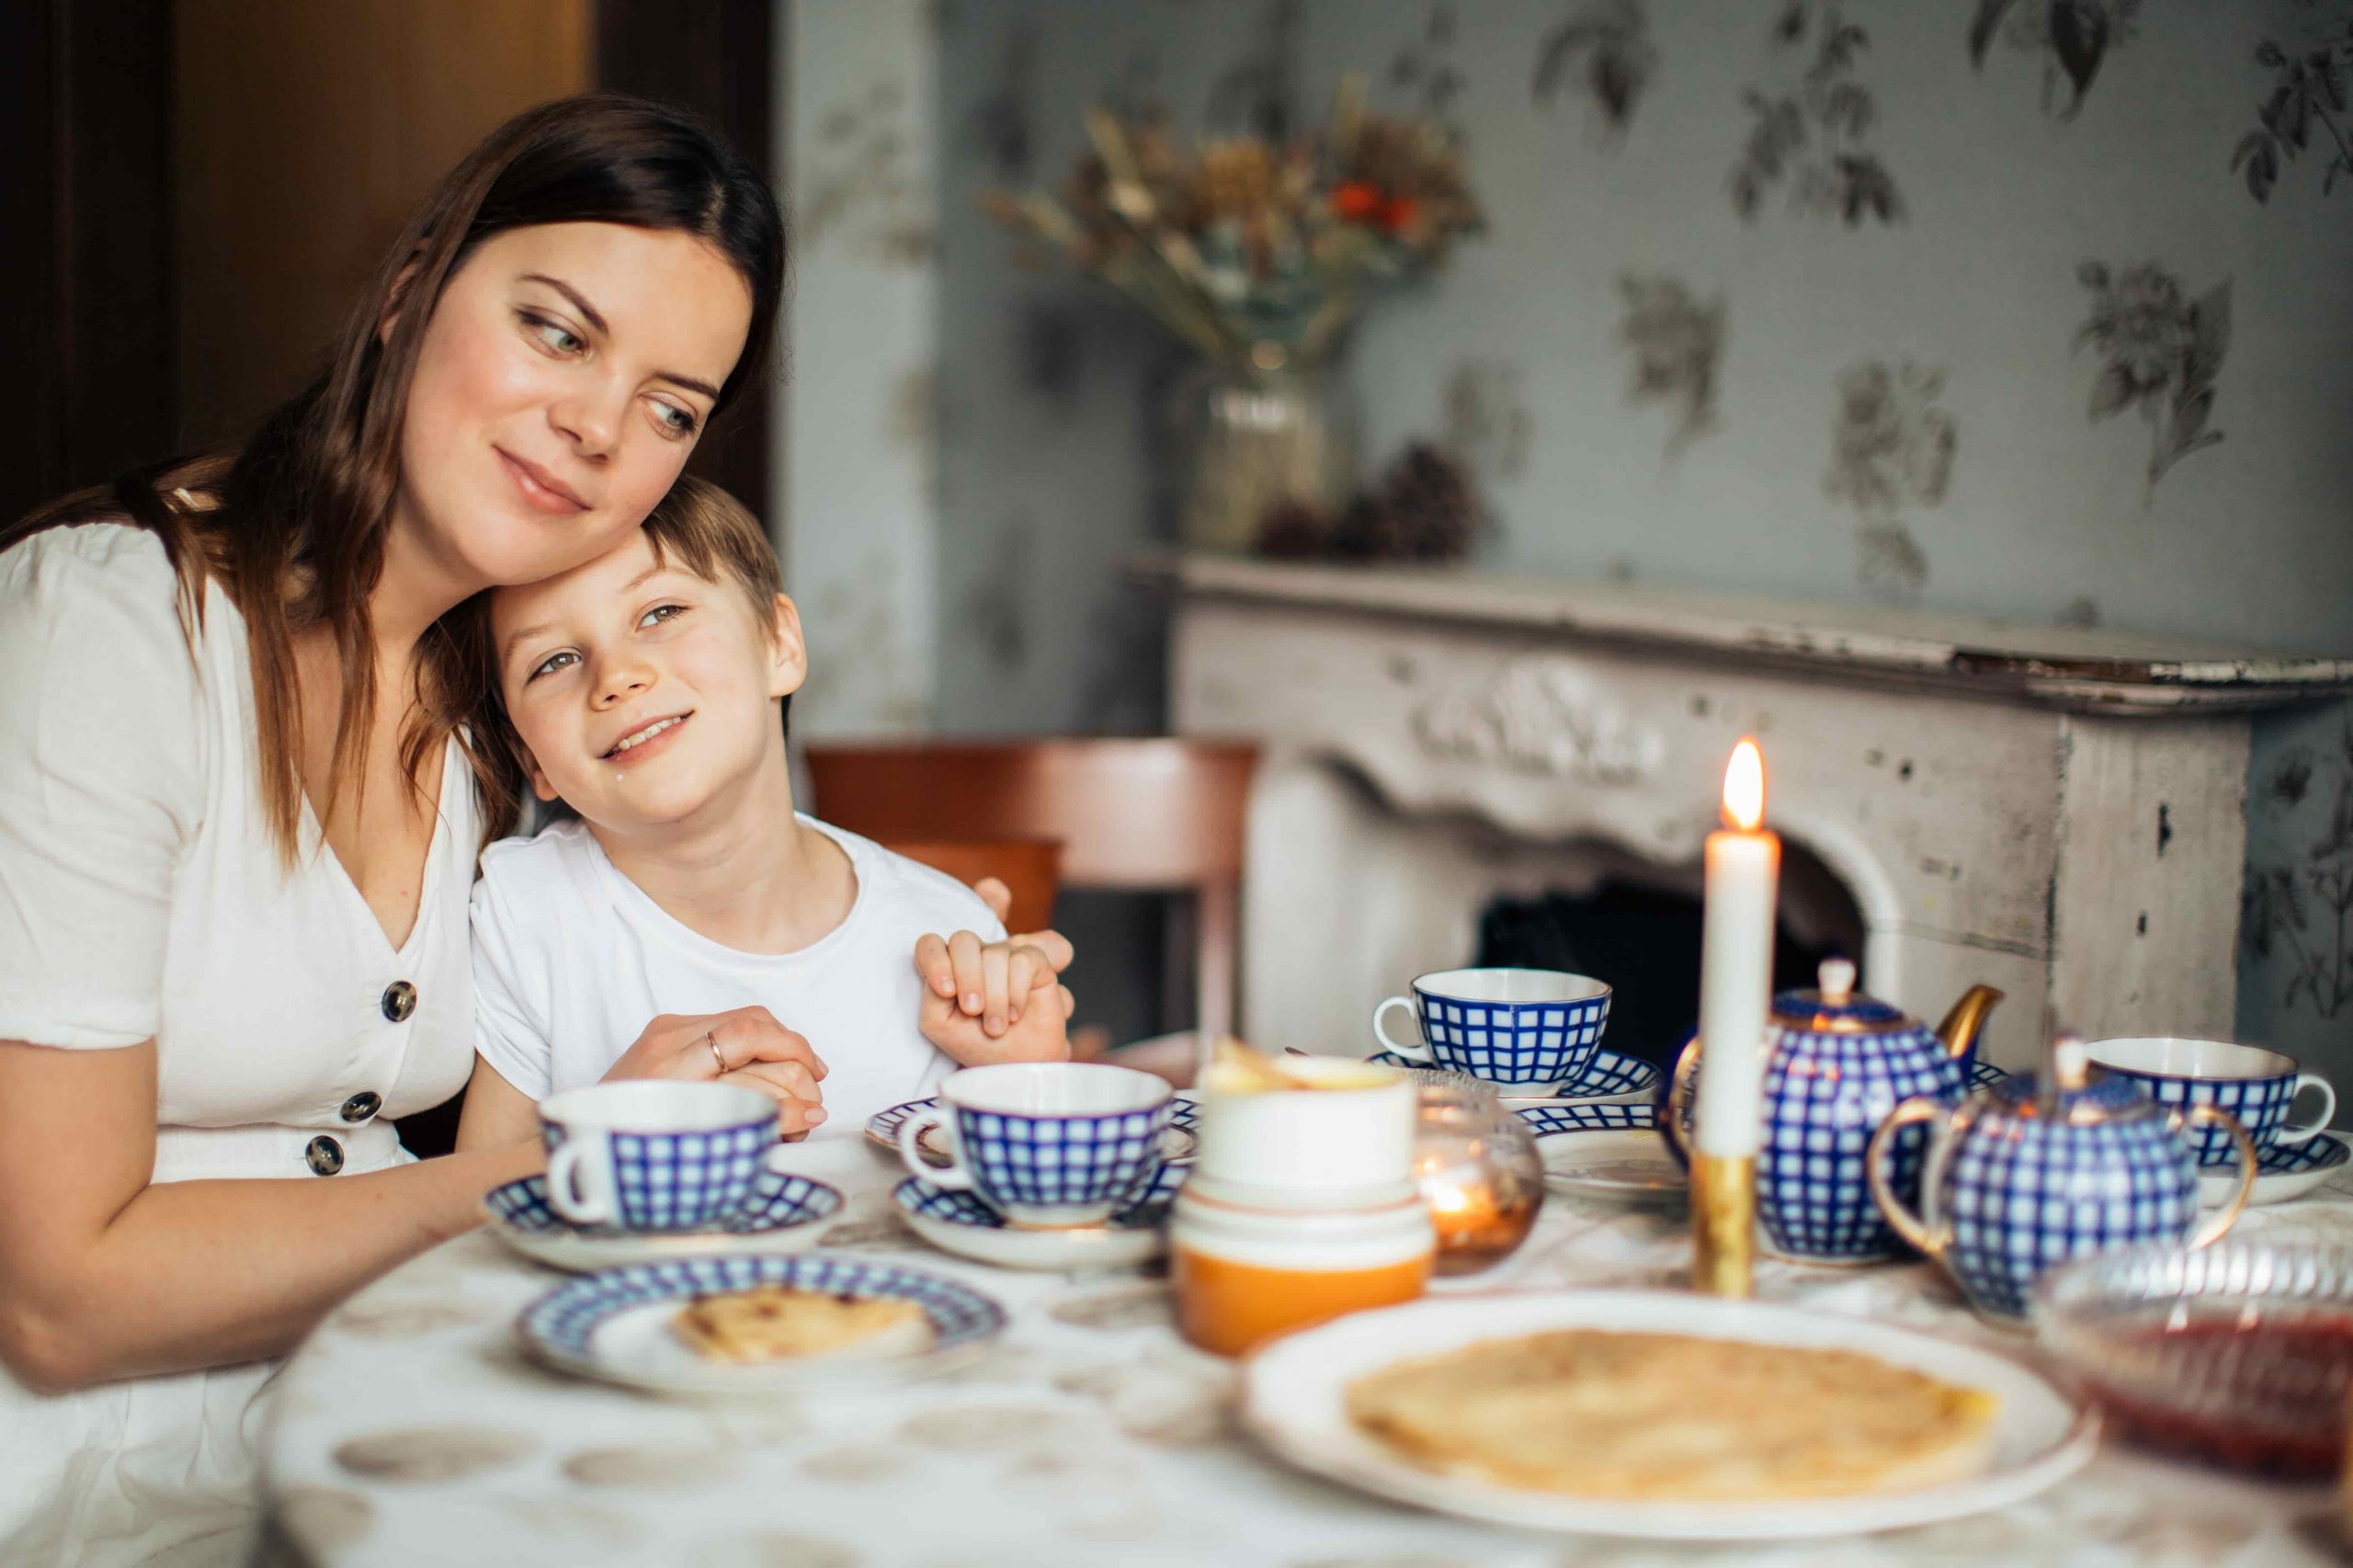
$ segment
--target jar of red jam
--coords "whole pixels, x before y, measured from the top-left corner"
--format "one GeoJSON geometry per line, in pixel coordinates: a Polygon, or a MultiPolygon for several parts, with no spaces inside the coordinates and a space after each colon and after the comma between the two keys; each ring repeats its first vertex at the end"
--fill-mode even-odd
{"type": "Polygon", "coordinates": [[[1179,1330],[1191,1344],[1219,1355],[1238,1356],[1274,1337],[1361,1310],[1401,1303],[1422,1296],[1431,1271],[1436,1242],[1427,1205],[1415,1187],[1404,1183],[1394,1199],[1355,1208],[1287,1209],[1243,1205],[1187,1187],[1178,1193],[1172,1220],[1171,1252],[1179,1330]]]}

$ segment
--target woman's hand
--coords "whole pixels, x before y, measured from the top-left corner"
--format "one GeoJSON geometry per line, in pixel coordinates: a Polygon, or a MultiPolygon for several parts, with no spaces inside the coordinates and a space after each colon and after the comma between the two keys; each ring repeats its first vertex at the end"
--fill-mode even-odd
{"type": "Polygon", "coordinates": [[[799,1137],[826,1119],[818,1085],[828,1070],[803,1036],[782,1026],[767,1007],[753,1006],[710,1015],[657,1016],[603,1077],[608,1082],[629,1079],[707,1080],[733,1083],[762,1091],[779,1103],[780,1125],[786,1137],[799,1137]]]}

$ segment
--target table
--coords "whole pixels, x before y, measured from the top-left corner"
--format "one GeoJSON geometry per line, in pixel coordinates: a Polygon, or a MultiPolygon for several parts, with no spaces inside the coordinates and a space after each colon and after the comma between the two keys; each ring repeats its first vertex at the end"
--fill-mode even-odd
{"type": "MultiPolygon", "coordinates": [[[[1144,1272],[1036,1276],[993,1269],[936,1254],[900,1224],[888,1197],[897,1161],[841,1135],[794,1147],[790,1163],[851,1196],[825,1244],[892,1256],[959,1277],[1005,1301],[1013,1323],[986,1359],[931,1381],[741,1404],[681,1403],[562,1377],[524,1358],[509,1326],[518,1309],[565,1277],[517,1259],[481,1232],[451,1242],[394,1271],[334,1313],[284,1369],[266,1443],[266,1488],[279,1544],[331,1568],[480,1563],[696,1564],[700,1568],[970,1568],[1109,1563],[1283,1568],[1642,1568],[1670,1564],[2262,1564],[2268,1568],[2342,1561],[2331,1492],[2239,1482],[2108,1447],[2086,1471],[2040,1498],[2006,1510],[1918,1529],[1829,1541],[1711,1546],[1531,1534],[1393,1506],[1290,1470],[1234,1430],[1229,1365],[1189,1349],[1174,1335],[1165,1284],[1144,1272]]],[[[1523,1251],[1486,1277],[1440,1283],[1447,1290],[1675,1285],[1688,1255],[1678,1218],[1554,1195],[1523,1251]]],[[[1837,1271],[1764,1263],[1759,1295],[1993,1341],[1926,1265],[1837,1271]]],[[[2315,1193],[2244,1217],[2249,1231],[2353,1239],[2353,1170],[2315,1193]]]]}

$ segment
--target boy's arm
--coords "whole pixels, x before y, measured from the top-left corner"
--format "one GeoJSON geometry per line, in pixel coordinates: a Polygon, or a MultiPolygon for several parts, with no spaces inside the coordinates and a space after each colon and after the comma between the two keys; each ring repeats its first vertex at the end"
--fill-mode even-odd
{"type": "Polygon", "coordinates": [[[499,1146],[533,1140],[539,1132],[535,1100],[509,1083],[488,1061],[478,1055],[466,1089],[456,1142],[458,1150],[499,1146]]]}

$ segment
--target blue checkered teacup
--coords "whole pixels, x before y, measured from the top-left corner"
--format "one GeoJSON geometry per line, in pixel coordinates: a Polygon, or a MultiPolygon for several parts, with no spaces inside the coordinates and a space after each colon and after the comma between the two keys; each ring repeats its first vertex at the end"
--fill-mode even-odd
{"type": "Polygon", "coordinates": [[[615,1227],[632,1232],[687,1232],[714,1225],[752,1200],[765,1153],[779,1141],[777,1108],[767,1095],[737,1085],[642,1080],[597,1084],[564,1091],[540,1102],[538,1115],[549,1153],[546,1183],[550,1206],[573,1225],[615,1227]]]}
{"type": "Polygon", "coordinates": [[[1590,1064],[1606,1024],[1613,992],[1608,984],[1587,976],[1545,970],[1482,967],[1426,973],[1412,982],[1412,996],[1391,996],[1374,1008],[1372,1031],[1388,1051],[1409,1061],[1471,1074],[1492,1084],[1506,1085],[1552,1085],[1579,1077],[1590,1064]],[[1422,1042],[1409,1045],[1391,1038],[1381,1021],[1392,1007],[1412,1007],[1420,1025],[1422,1042]]]}
{"type": "Polygon", "coordinates": [[[1004,1063],[961,1070],[942,1080],[936,1106],[907,1117],[898,1130],[898,1145],[909,1172],[938,1187],[971,1191],[1017,1227],[1069,1228],[1100,1223],[1149,1188],[1164,1165],[1163,1138],[1172,1109],[1173,1089],[1166,1080],[1133,1069],[1094,1063],[1004,1063]],[[936,1167],[923,1158],[921,1139],[934,1126],[951,1165],[936,1167]]]}
{"type": "MultiPolygon", "coordinates": [[[[2305,1142],[2327,1128],[2336,1108],[2333,1085],[2317,1074],[2301,1071],[2295,1059],[2262,1048],[2223,1041],[2154,1037],[2095,1040],[2085,1048],[2091,1063],[2107,1075],[2128,1079],[2162,1106],[2186,1113],[2197,1104],[2211,1104],[2245,1127],[2261,1157],[2279,1148],[2305,1142]],[[2288,1113],[2307,1089],[2320,1092],[2317,1114],[2290,1124],[2288,1113]]],[[[2237,1155],[2230,1139],[2211,1125],[2195,1140],[2200,1165],[2210,1169],[2236,1167],[2237,1155]]]]}

